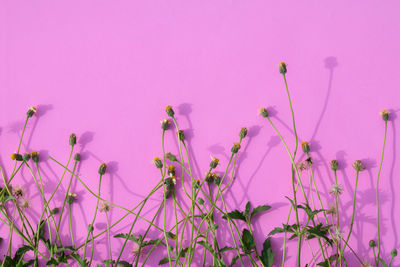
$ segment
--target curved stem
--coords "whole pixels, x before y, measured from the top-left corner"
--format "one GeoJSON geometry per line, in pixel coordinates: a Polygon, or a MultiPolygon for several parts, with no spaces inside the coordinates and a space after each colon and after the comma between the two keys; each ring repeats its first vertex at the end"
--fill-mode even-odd
{"type": "Polygon", "coordinates": [[[72,244],[73,248],[75,249],[75,245],[73,233],[72,223],[71,212],[71,206],[68,202],[68,208],[69,224],[70,232],[72,244]]]}

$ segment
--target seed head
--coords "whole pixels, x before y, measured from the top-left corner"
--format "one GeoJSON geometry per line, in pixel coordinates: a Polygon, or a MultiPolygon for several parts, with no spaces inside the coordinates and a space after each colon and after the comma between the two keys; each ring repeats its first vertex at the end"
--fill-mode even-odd
{"type": "Polygon", "coordinates": [[[12,160],[21,161],[23,161],[23,158],[21,154],[17,153],[12,153],[10,157],[12,160]]]}
{"type": "Polygon", "coordinates": [[[77,199],[77,195],[75,194],[76,193],[70,192],[67,194],[66,201],[69,205],[73,205],[71,204],[77,199]]]}
{"type": "Polygon", "coordinates": [[[219,159],[211,156],[210,168],[213,169],[214,169],[218,166],[219,162],[219,159]]]}
{"type": "Polygon", "coordinates": [[[383,110],[380,112],[380,116],[381,115],[383,120],[386,121],[388,121],[389,117],[389,112],[387,110],[383,110]]]}
{"type": "Polygon", "coordinates": [[[22,186],[18,185],[14,187],[12,187],[12,195],[17,199],[19,199],[23,198],[25,194],[25,190],[22,186]]]}
{"type": "Polygon", "coordinates": [[[391,252],[391,256],[394,257],[398,256],[397,255],[397,249],[393,249],[391,252]]]}
{"type": "Polygon", "coordinates": [[[165,107],[166,113],[169,115],[167,116],[174,117],[174,113],[175,115],[174,111],[170,105],[168,105],[165,107]]]}
{"type": "Polygon", "coordinates": [[[39,153],[36,151],[32,151],[31,154],[32,161],[36,163],[39,162],[39,153]]]}
{"type": "Polygon", "coordinates": [[[332,160],[331,163],[331,169],[334,171],[338,170],[338,161],[336,160],[332,160]]]}
{"type": "Polygon", "coordinates": [[[77,138],[75,134],[73,133],[72,133],[69,138],[69,143],[72,147],[73,146],[76,144],[77,140],[77,138]]]}
{"type": "Polygon", "coordinates": [[[175,176],[176,172],[176,169],[174,165],[169,165],[168,168],[168,173],[167,171],[168,175],[169,176],[175,176]]]}
{"type": "Polygon", "coordinates": [[[36,115],[37,109],[37,108],[33,106],[32,106],[28,109],[27,113],[27,117],[29,118],[33,116],[35,113],[36,115]]]}
{"type": "Polygon", "coordinates": [[[169,152],[166,154],[167,159],[173,162],[177,161],[177,160],[176,156],[169,152]]]}
{"type": "Polygon", "coordinates": [[[245,138],[247,136],[247,132],[248,132],[247,128],[243,127],[243,129],[242,127],[239,133],[239,137],[241,138],[245,138]]]}
{"type": "Polygon", "coordinates": [[[301,171],[307,170],[308,168],[308,163],[305,161],[301,161],[297,163],[297,168],[301,171]]]}
{"type": "Polygon", "coordinates": [[[161,127],[164,131],[169,129],[170,125],[170,121],[167,119],[165,119],[161,121],[161,127]]]}
{"type": "Polygon", "coordinates": [[[263,108],[260,108],[259,113],[262,117],[267,118],[269,115],[267,109],[265,107],[261,107],[263,108]]]}
{"type": "Polygon", "coordinates": [[[23,157],[23,159],[25,162],[29,161],[29,160],[31,157],[32,156],[28,153],[25,153],[23,157]]]}
{"type": "Polygon", "coordinates": [[[280,62],[279,67],[279,72],[282,74],[286,74],[287,72],[287,67],[286,63],[282,62],[280,62]]]}
{"type": "Polygon", "coordinates": [[[100,212],[104,212],[107,213],[109,212],[111,207],[110,208],[110,203],[106,201],[104,201],[101,206],[100,208],[100,212]]]}
{"type": "Polygon", "coordinates": [[[372,248],[376,247],[376,244],[374,240],[370,240],[369,243],[369,247],[372,248]]]}
{"type": "Polygon", "coordinates": [[[30,203],[28,199],[20,199],[19,202],[19,206],[23,208],[28,208],[30,207],[30,203]]]}
{"type": "Polygon", "coordinates": [[[365,166],[364,165],[360,160],[356,160],[353,164],[354,165],[352,165],[354,169],[358,172],[365,170],[365,166]]]}
{"type": "Polygon", "coordinates": [[[331,203],[330,203],[327,210],[326,209],[326,214],[330,214],[336,216],[337,214],[337,210],[335,204],[331,203]]]}
{"type": "Polygon", "coordinates": [[[106,171],[107,167],[108,166],[104,163],[102,163],[99,168],[98,172],[100,175],[104,175],[106,171]]]}
{"type": "Polygon", "coordinates": [[[330,192],[331,194],[336,195],[334,196],[341,195],[343,192],[343,187],[341,185],[335,184],[331,187],[330,192]]]}
{"type": "Polygon", "coordinates": [[[76,161],[80,161],[81,159],[81,155],[78,153],[77,152],[74,156],[74,160],[76,161]]]}
{"type": "Polygon", "coordinates": [[[231,152],[235,154],[235,153],[239,153],[238,152],[241,147],[239,143],[234,143],[232,148],[231,151],[231,152]]]}
{"type": "Polygon", "coordinates": [[[215,185],[219,186],[221,183],[221,178],[219,174],[213,173],[213,181],[215,185]]]}
{"type": "Polygon", "coordinates": [[[309,143],[307,142],[302,142],[301,144],[303,152],[306,153],[308,153],[310,150],[309,143]]]}
{"type": "Polygon", "coordinates": [[[343,235],[343,231],[339,228],[335,227],[334,234],[334,238],[337,240],[341,240],[341,239],[343,235]]]}
{"type": "Polygon", "coordinates": [[[182,130],[180,130],[177,132],[179,140],[183,142],[185,139],[184,131],[182,130]]]}
{"type": "Polygon", "coordinates": [[[213,180],[213,174],[210,172],[209,171],[206,175],[205,179],[207,183],[211,183],[213,180]]]}
{"type": "Polygon", "coordinates": [[[161,160],[159,159],[161,158],[155,157],[153,160],[153,162],[158,169],[161,169],[163,166],[163,164],[161,160]]]}

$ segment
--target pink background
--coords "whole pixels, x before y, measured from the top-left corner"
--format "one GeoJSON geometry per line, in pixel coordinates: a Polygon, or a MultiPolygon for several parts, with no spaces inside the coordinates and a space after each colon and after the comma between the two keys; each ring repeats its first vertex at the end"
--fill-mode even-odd
{"type": "MultiPolygon", "coordinates": [[[[27,107],[38,105],[38,115],[29,124],[22,151],[39,150],[42,156],[51,155],[65,163],[69,151],[68,136],[74,132],[78,137],[77,151],[82,152],[83,160],[79,172],[92,189],[96,188],[98,179],[97,170],[101,162],[109,163],[109,172],[104,179],[102,195],[116,203],[131,207],[147,194],[159,179],[159,173],[151,162],[153,157],[162,155],[160,120],[166,117],[164,108],[168,103],[175,108],[180,126],[187,132],[195,173],[202,176],[208,169],[209,155],[221,158],[220,172],[226,166],[230,148],[242,126],[249,127],[249,137],[244,142],[236,179],[227,198],[229,209],[243,208],[248,199],[255,205],[269,204],[274,208],[256,221],[257,242],[261,244],[268,232],[286,220],[289,204],[284,196],[291,196],[289,161],[281,143],[267,121],[257,115],[258,108],[265,106],[272,110],[273,119],[292,148],[291,118],[282,78],[278,71],[278,62],[285,61],[288,65],[288,80],[294,107],[300,140],[310,142],[318,180],[325,204],[334,200],[327,192],[334,181],[327,163],[336,157],[340,162],[339,181],[344,185],[342,223],[350,221],[355,174],[350,164],[357,159],[365,159],[368,169],[360,175],[355,228],[350,244],[364,258],[372,259],[372,253],[368,248],[368,241],[376,237],[375,184],[383,138],[384,124],[378,112],[385,108],[392,112],[389,124],[387,146],[381,179],[383,254],[386,260],[392,248],[399,247],[399,169],[396,151],[400,148],[397,137],[399,102],[400,21],[398,14],[400,4],[396,1],[306,1],[109,1],[1,1],[0,6],[0,131],[1,164],[9,173],[13,164],[8,156],[16,149],[27,107]]],[[[92,217],[95,200],[78,185],[75,189],[81,200],[75,208],[78,239],[82,244],[88,222],[92,217]]],[[[63,169],[45,158],[41,165],[46,176],[46,188],[54,188],[63,169]]],[[[26,185],[34,200],[34,183],[25,169],[18,182],[26,185]]],[[[272,241],[278,264],[281,259],[282,235],[276,235],[272,241]]],[[[107,257],[105,239],[99,239],[96,261],[107,257]]],[[[168,151],[177,152],[176,139],[171,131],[166,135],[168,151]]],[[[296,242],[289,242],[289,266],[294,264],[296,242]]],[[[96,229],[104,228],[105,217],[101,213],[96,229]]],[[[150,201],[149,208],[158,206],[160,195],[150,201]]],[[[123,213],[114,209],[111,217],[114,222],[123,213]]],[[[128,221],[123,222],[116,232],[126,232],[128,221]]],[[[304,245],[304,266],[310,250],[304,245]]],[[[120,240],[113,243],[114,253],[120,248],[120,240]]],[[[140,224],[136,232],[144,231],[146,224],[140,224]]],[[[159,254],[153,259],[152,265],[163,256],[159,254]]],[[[356,265],[352,255],[348,258],[356,265]]],[[[61,194],[55,200],[61,202],[61,194]]]]}

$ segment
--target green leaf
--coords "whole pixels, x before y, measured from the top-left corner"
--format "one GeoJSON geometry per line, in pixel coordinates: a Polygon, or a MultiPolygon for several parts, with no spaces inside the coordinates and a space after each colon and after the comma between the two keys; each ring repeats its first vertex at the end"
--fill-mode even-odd
{"type": "Polygon", "coordinates": [[[249,230],[245,229],[244,229],[242,233],[242,237],[243,249],[246,254],[250,253],[252,249],[256,246],[253,236],[249,230]]]}
{"type": "Polygon", "coordinates": [[[248,201],[245,207],[245,211],[243,213],[244,217],[248,218],[249,216],[250,218],[250,213],[251,203],[249,202],[248,201]]]}
{"type": "Polygon", "coordinates": [[[325,240],[332,246],[332,240],[327,237],[328,232],[330,228],[330,226],[325,226],[323,227],[322,223],[320,223],[314,227],[308,226],[308,228],[306,232],[308,234],[307,239],[318,238],[322,238],[325,240]]]}
{"type": "Polygon", "coordinates": [[[338,254],[335,254],[331,256],[327,259],[321,262],[317,263],[317,266],[321,266],[326,267],[332,266],[332,263],[336,261],[337,259],[338,254]],[[328,261],[329,258],[329,263],[328,261]]]}
{"type": "Polygon", "coordinates": [[[179,252],[178,258],[185,257],[187,250],[188,252],[188,247],[183,249],[179,252]]]}
{"type": "Polygon", "coordinates": [[[261,253],[261,259],[260,259],[264,265],[264,266],[269,267],[271,267],[274,262],[274,254],[272,250],[271,245],[270,239],[269,237],[264,241],[263,245],[263,249],[261,253]]]}
{"type": "Polygon", "coordinates": [[[208,243],[208,242],[201,240],[202,241],[198,241],[198,244],[202,245],[204,248],[211,252],[213,256],[216,256],[217,254],[212,247],[211,244],[208,243]]]}
{"type": "Polygon", "coordinates": [[[16,200],[14,196],[10,195],[6,195],[8,196],[4,196],[2,199],[3,205],[7,202],[11,200],[16,200]]]}
{"type": "Polygon", "coordinates": [[[58,265],[58,262],[53,258],[52,258],[48,261],[47,261],[46,265],[48,266],[49,265],[53,265],[51,264],[58,265]]]}
{"type": "Polygon", "coordinates": [[[384,267],[387,267],[388,266],[384,261],[382,258],[377,259],[382,263],[384,267]]]}
{"type": "Polygon", "coordinates": [[[127,234],[121,233],[113,236],[116,238],[122,238],[130,240],[135,242],[138,243],[138,239],[136,238],[134,234],[129,235],[127,234]]]}
{"type": "Polygon", "coordinates": [[[284,233],[285,231],[287,232],[294,233],[293,227],[289,225],[285,224],[283,224],[283,228],[279,227],[275,227],[268,235],[269,236],[279,233],[284,233]]]}
{"type": "Polygon", "coordinates": [[[235,248],[226,246],[224,247],[218,251],[220,252],[218,253],[223,253],[230,250],[235,250],[235,248]]]}
{"type": "Polygon", "coordinates": [[[21,258],[23,258],[26,252],[33,250],[30,246],[26,245],[24,245],[18,249],[15,253],[14,258],[14,262],[19,262],[21,258]]]}
{"type": "Polygon", "coordinates": [[[115,262],[115,260],[107,259],[108,260],[103,260],[102,263],[103,263],[108,267],[111,265],[112,266],[115,262]]]}
{"type": "Polygon", "coordinates": [[[34,264],[35,260],[32,259],[28,261],[21,260],[17,265],[17,267],[26,267],[30,266],[34,264]]]}
{"type": "Polygon", "coordinates": [[[271,206],[266,205],[262,205],[260,206],[259,206],[254,209],[253,210],[251,214],[251,219],[256,215],[261,212],[266,211],[272,208],[271,207],[271,206]]]}
{"type": "MultiPolygon", "coordinates": [[[[161,259],[159,263],[159,265],[163,265],[164,264],[169,263],[169,257],[164,257],[166,258],[161,259]]],[[[171,257],[171,262],[175,261],[175,259],[171,257]]]]}
{"type": "Polygon", "coordinates": [[[119,261],[117,267],[132,267],[132,264],[131,264],[126,261],[119,261]]]}
{"type": "MultiPolygon", "coordinates": [[[[231,219],[236,219],[246,221],[246,217],[243,214],[243,213],[237,210],[235,210],[227,214],[231,219]]],[[[225,219],[227,219],[225,214],[222,218],[225,219]]]]}
{"type": "Polygon", "coordinates": [[[76,260],[80,267],[88,267],[89,265],[86,259],[82,259],[81,256],[75,253],[72,254],[68,256],[76,260]]]}
{"type": "Polygon", "coordinates": [[[75,250],[72,246],[67,246],[63,247],[60,247],[55,250],[55,252],[71,251],[75,251],[75,250]]]}

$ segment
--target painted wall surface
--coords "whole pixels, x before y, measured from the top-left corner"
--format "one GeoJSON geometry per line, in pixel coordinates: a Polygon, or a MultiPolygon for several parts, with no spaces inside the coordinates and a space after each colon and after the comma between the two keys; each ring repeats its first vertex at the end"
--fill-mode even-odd
{"type": "MultiPolygon", "coordinates": [[[[340,165],[338,179],[344,190],[341,200],[341,223],[346,234],[351,215],[355,176],[352,166],[353,160],[362,159],[368,168],[360,174],[357,196],[354,232],[349,244],[364,259],[373,259],[367,241],[377,238],[375,191],[384,133],[384,123],[379,113],[383,108],[391,111],[380,184],[383,255],[388,260],[391,249],[400,247],[400,181],[398,119],[400,92],[399,52],[400,38],[399,2],[393,1],[135,1],[13,1],[0,2],[0,163],[9,176],[13,166],[10,156],[16,149],[28,106],[38,106],[38,115],[29,121],[21,152],[39,150],[42,161],[40,166],[44,179],[46,195],[50,195],[62,175],[63,168],[51,161],[49,155],[65,164],[69,153],[68,136],[74,132],[79,139],[75,151],[83,155],[77,172],[91,189],[97,191],[99,163],[106,162],[110,170],[103,178],[101,195],[113,202],[131,208],[148,194],[161,177],[152,162],[153,157],[162,155],[160,121],[167,117],[163,108],[168,104],[174,107],[180,128],[185,130],[194,174],[201,179],[207,171],[211,155],[222,159],[218,171],[223,172],[228,162],[231,147],[241,127],[249,127],[249,137],[245,139],[239,154],[237,172],[231,188],[225,199],[229,210],[243,208],[249,199],[253,205],[268,204],[273,208],[258,218],[254,224],[259,246],[271,230],[285,222],[290,205],[285,196],[291,196],[290,161],[282,143],[268,122],[258,115],[258,108],[265,106],[270,110],[272,119],[293,151],[294,145],[291,116],[282,76],[278,70],[278,62],[285,61],[288,66],[287,80],[293,103],[299,140],[310,142],[316,178],[324,205],[335,201],[329,191],[334,179],[328,163],[336,158],[340,165]]],[[[79,244],[84,241],[96,201],[79,183],[73,182],[73,189],[79,200],[74,208],[74,226],[79,244]]],[[[29,172],[26,168],[15,179],[15,184],[24,184],[33,203],[41,203],[29,172]]],[[[278,267],[282,257],[282,234],[271,238],[278,267]]],[[[99,261],[108,257],[105,237],[97,241],[95,259],[99,261]]],[[[173,130],[166,133],[166,150],[178,154],[177,140],[173,130]]],[[[162,200],[159,194],[151,198],[144,214],[148,219],[162,200]]],[[[288,242],[288,266],[295,266],[297,242],[288,242]]],[[[126,232],[134,217],[130,217],[115,228],[115,233],[126,232]]],[[[61,203],[70,176],[66,175],[55,201],[61,203]]],[[[101,213],[95,226],[95,232],[106,228],[105,214],[101,213]]],[[[311,257],[310,248],[304,243],[302,267],[311,257]]],[[[110,216],[111,222],[117,221],[125,212],[114,208],[110,216]]],[[[228,244],[233,243],[226,228],[219,237],[228,244]]],[[[68,222],[63,220],[64,238],[68,241],[68,222]]],[[[160,253],[150,261],[149,266],[155,265],[164,254],[160,253]]],[[[134,232],[142,233],[148,224],[140,223],[134,232]]],[[[306,171],[302,176],[307,193],[309,177],[306,171]]],[[[121,240],[114,240],[113,251],[117,252],[121,246],[121,240]]],[[[34,204],[29,211],[35,219],[39,215],[34,204]]],[[[353,266],[359,266],[353,255],[347,254],[353,266]]],[[[130,247],[123,256],[131,260],[130,247]]],[[[0,248],[3,254],[8,245],[3,243],[0,248]]],[[[6,235],[8,228],[3,225],[0,230],[6,235]]],[[[167,216],[172,226],[172,210],[167,216]]],[[[298,160],[306,158],[300,152],[298,160]]],[[[319,247],[312,243],[313,251],[319,247]]]]}

